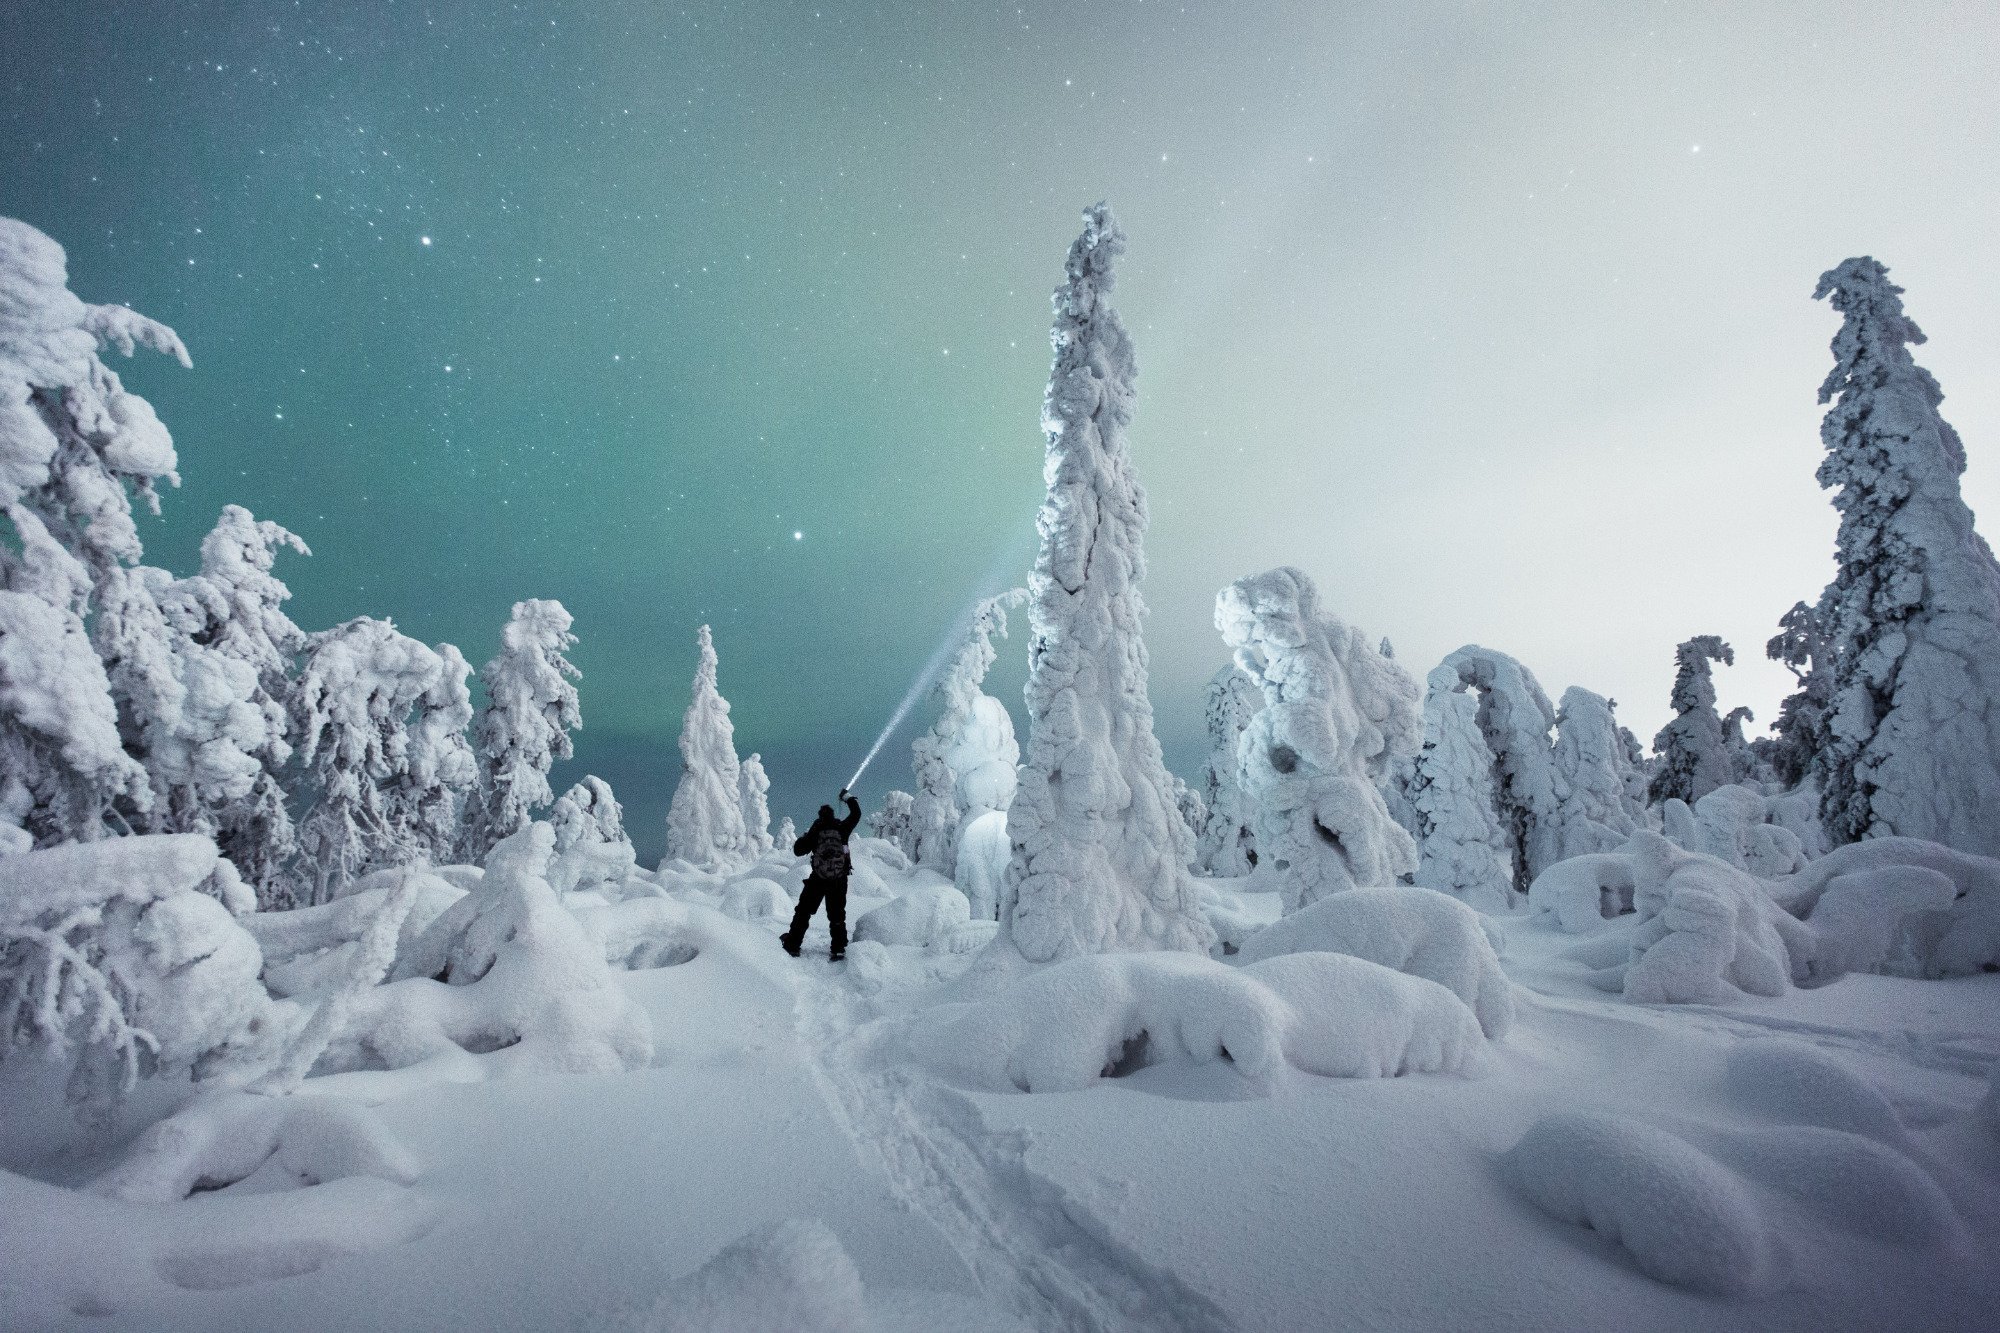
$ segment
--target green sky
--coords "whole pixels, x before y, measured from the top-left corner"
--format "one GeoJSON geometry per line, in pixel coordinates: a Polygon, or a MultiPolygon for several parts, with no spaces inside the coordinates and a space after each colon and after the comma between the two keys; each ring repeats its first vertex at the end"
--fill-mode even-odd
{"type": "MultiPolygon", "coordinates": [[[[2000,252],[1995,237],[2000,42],[1990,6],[1915,5],[1870,39],[1865,72],[1826,51],[1872,11],[1773,6],[904,5],[29,4],[0,61],[0,207],[58,238],[84,299],[126,302],[177,327],[195,356],[192,374],[157,358],[127,375],[175,431],[185,480],[148,536],[150,559],[183,570],[220,505],[237,501],[300,532],[315,551],[282,567],[308,629],[371,613],[484,660],[514,599],[555,596],[575,614],[586,724],[579,760],[613,777],[647,847],[669,791],[697,624],[712,622],[742,750],[764,752],[780,811],[804,815],[846,774],[958,608],[1010,557],[1025,568],[1039,493],[1048,296],[1082,204],[1110,197],[1133,238],[1121,299],[1141,356],[1136,459],[1152,493],[1153,693],[1170,759],[1192,777],[1201,744],[1200,684],[1224,659],[1207,617],[1220,584],[1279,562],[1305,566],[1338,612],[1394,640],[1416,671],[1467,640],[1515,651],[1554,694],[1574,682],[1617,696],[1642,735],[1663,722],[1673,642],[1700,631],[1732,638],[1743,661],[1718,687],[1769,720],[1784,677],[1756,658],[1779,612],[1825,583],[1833,515],[1811,480],[1830,313],[1806,299],[1819,270],[1866,250],[1896,270],[1973,458],[1967,497],[2000,503],[1982,447],[2000,425],[2000,252]]],[[[994,690],[1018,704],[1019,652],[1009,650],[994,690]]],[[[899,747],[864,790],[909,780],[899,747]]]]}

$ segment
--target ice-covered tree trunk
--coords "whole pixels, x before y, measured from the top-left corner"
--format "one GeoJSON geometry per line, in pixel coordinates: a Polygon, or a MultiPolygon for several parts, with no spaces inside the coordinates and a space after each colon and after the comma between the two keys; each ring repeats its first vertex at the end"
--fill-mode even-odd
{"type": "Polygon", "coordinates": [[[1961,496],[1959,478],[1967,463],[1959,435],[1938,413],[1943,391],[1907,350],[1926,338],[1907,315],[1884,266],[1871,258],[1855,258],[1822,275],[1814,297],[1830,299],[1844,321],[1832,344],[1836,364],[1820,389],[1820,403],[1833,403],[1821,426],[1827,455],[1817,472],[1841,516],[1836,548],[1838,573],[1821,598],[1820,615],[1835,646],[1826,745],[1818,757],[1823,823],[1836,843],[1892,835],[1937,841],[1975,855],[2000,856],[2000,568],[1961,496]]]}
{"type": "Polygon", "coordinates": [[[1559,817],[1551,733],[1556,712],[1532,673],[1516,659],[1497,651],[1470,644],[1447,656],[1442,665],[1456,672],[1461,684],[1479,692],[1477,722],[1496,763],[1495,804],[1510,844],[1517,893],[1525,894],[1534,877],[1560,857],[1555,830],[1559,817]]]}
{"type": "Polygon", "coordinates": [[[468,865],[481,862],[494,845],[530,823],[534,813],[554,800],[547,776],[555,760],[574,754],[569,733],[581,726],[579,698],[571,679],[580,673],[562,654],[576,642],[569,613],[557,600],[530,599],[514,604],[508,625],[502,631],[502,650],[480,672],[487,699],[477,722],[478,787],[468,804],[457,856],[468,865]]]}
{"type": "Polygon", "coordinates": [[[699,661],[679,743],[683,770],[671,802],[667,826],[667,860],[679,859],[710,872],[729,869],[751,858],[740,796],[740,762],[735,751],[729,705],[719,692],[717,680],[718,661],[709,626],[703,624],[698,633],[699,661]]]}
{"type": "Polygon", "coordinates": [[[1514,873],[1512,845],[1495,806],[1495,760],[1478,725],[1478,701],[1462,689],[1457,670],[1444,665],[1431,672],[1423,704],[1424,741],[1414,760],[1406,794],[1415,814],[1418,857],[1414,883],[1449,894],[1480,910],[1506,912],[1513,900],[1514,873]]]}
{"type": "Polygon", "coordinates": [[[1027,597],[1026,590],[1017,589],[979,603],[970,620],[964,642],[935,687],[943,708],[936,723],[913,743],[913,767],[917,781],[912,812],[915,861],[950,878],[955,872],[959,831],[981,814],[1006,809],[1013,798],[1019,753],[1011,721],[1003,705],[981,692],[982,682],[996,655],[992,637],[1007,635],[1007,610],[1027,597]]]}
{"type": "MultiPolygon", "coordinates": [[[[119,636],[129,624],[144,632],[158,615],[148,589],[134,582],[142,550],[132,511],[133,493],[155,505],[154,484],[178,481],[171,437],[143,398],[129,394],[97,354],[101,345],[116,345],[127,357],[141,344],[191,364],[173,331],[122,306],[87,306],[69,291],[62,247],[23,222],[0,218],[0,508],[10,520],[14,541],[0,541],[0,588],[44,602],[52,616],[16,604],[7,618],[7,676],[0,679],[0,748],[9,819],[43,842],[95,838],[116,802],[135,818],[152,807],[151,782],[140,781],[121,745],[106,749],[96,723],[101,719],[100,681],[112,700],[143,687],[159,690],[169,711],[182,691],[171,661],[162,661],[166,634],[128,645],[119,636]],[[97,671],[83,670],[74,636],[86,626],[100,661],[97,671]],[[58,701],[75,715],[60,719],[38,709],[58,701]],[[102,649],[107,641],[120,646],[107,671],[102,649]]],[[[126,728],[144,725],[127,710],[126,728]]]]}
{"type": "Polygon", "coordinates": [[[1564,692],[1557,716],[1553,759],[1556,801],[1553,837],[1555,859],[1612,851],[1622,846],[1637,826],[1630,810],[1618,728],[1610,700],[1574,685],[1564,692]]]}
{"type": "Polygon", "coordinates": [[[753,753],[742,761],[739,770],[739,797],[745,831],[747,852],[751,859],[759,858],[773,849],[768,798],[770,783],[759,754],[753,753]]]}
{"type": "Polygon", "coordinates": [[[409,784],[411,711],[437,685],[444,664],[433,650],[400,634],[386,621],[360,618],[310,638],[294,700],[294,727],[309,809],[298,835],[310,880],[306,905],[324,903],[338,896],[345,885],[370,869],[410,863],[426,853],[398,818],[397,794],[409,784]]]}
{"type": "Polygon", "coordinates": [[[1001,929],[1028,960],[1049,961],[1090,953],[1149,948],[1207,952],[1212,936],[1189,865],[1194,848],[1178,845],[1183,833],[1152,720],[1142,628],[1146,500],[1132,467],[1128,440],[1136,371],[1130,339],[1107,299],[1125,239],[1107,206],[1086,210],[1083,231],[1068,253],[1065,283],[1054,293],[1053,364],[1043,410],[1046,495],[1036,520],[1041,544],[1029,585],[1030,671],[1025,693],[1030,735],[1007,825],[1012,848],[1001,929]]]}
{"type": "Polygon", "coordinates": [[[1250,721],[1239,742],[1239,784],[1255,806],[1258,855],[1275,872],[1287,914],[1348,887],[1393,885],[1418,867],[1412,836],[1391,818],[1376,785],[1394,755],[1414,753],[1420,743],[1419,688],[1409,674],[1356,630],[1320,608],[1316,587],[1302,571],[1286,567],[1236,581],[1217,595],[1215,622],[1240,667],[1263,691],[1265,705],[1250,721]]]}
{"type": "Polygon", "coordinates": [[[1206,718],[1209,749],[1204,788],[1207,815],[1199,834],[1199,862],[1212,876],[1246,877],[1257,863],[1253,809],[1238,781],[1238,743],[1253,716],[1263,707],[1263,694],[1254,681],[1232,661],[1211,678],[1206,688],[1206,718]]]}
{"type": "Polygon", "coordinates": [[[1649,790],[1654,802],[1677,798],[1690,805],[1717,787],[1730,784],[1734,776],[1727,750],[1711,672],[1711,661],[1733,664],[1733,650],[1716,635],[1699,635],[1676,647],[1677,671],[1670,702],[1678,715],[1655,736],[1655,768],[1649,790]]]}

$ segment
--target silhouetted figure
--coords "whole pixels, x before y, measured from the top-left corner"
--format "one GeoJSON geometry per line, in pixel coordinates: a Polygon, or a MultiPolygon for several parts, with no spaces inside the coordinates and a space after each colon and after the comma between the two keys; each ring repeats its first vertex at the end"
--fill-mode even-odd
{"type": "Polygon", "coordinates": [[[831,937],[830,960],[842,960],[847,942],[845,911],[851,860],[846,843],[862,819],[859,805],[844,788],[838,796],[848,806],[849,814],[837,819],[831,805],[822,805],[813,824],[793,843],[793,855],[811,855],[811,865],[789,929],[781,938],[785,950],[796,958],[811,918],[824,900],[831,937]]]}

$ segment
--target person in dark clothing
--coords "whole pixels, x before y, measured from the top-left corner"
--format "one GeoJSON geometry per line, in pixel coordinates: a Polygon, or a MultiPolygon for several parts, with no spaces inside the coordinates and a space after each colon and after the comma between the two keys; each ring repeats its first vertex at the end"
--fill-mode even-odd
{"type": "Polygon", "coordinates": [[[830,960],[841,961],[847,944],[845,911],[851,860],[846,844],[862,818],[859,805],[844,788],[838,798],[848,806],[848,815],[836,819],[832,806],[822,805],[813,824],[793,843],[794,856],[811,855],[811,864],[789,929],[781,938],[785,950],[797,958],[810,919],[824,901],[831,937],[830,960]]]}

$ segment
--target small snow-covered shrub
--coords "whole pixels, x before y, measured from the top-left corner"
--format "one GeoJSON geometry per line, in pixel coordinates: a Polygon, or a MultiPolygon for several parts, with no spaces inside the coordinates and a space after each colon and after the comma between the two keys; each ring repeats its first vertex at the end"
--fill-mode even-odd
{"type": "Polygon", "coordinates": [[[929,947],[947,944],[959,928],[971,919],[970,907],[964,895],[950,885],[928,885],[913,890],[861,916],[854,925],[854,939],[875,940],[884,944],[929,947]]]}
{"type": "Polygon", "coordinates": [[[1235,958],[1240,965],[1288,954],[1324,952],[1349,955],[1443,985],[1474,1011],[1486,1036],[1498,1039],[1512,1026],[1514,1010],[1511,988],[1477,913],[1450,896],[1427,888],[1382,887],[1354,889],[1327,897],[1284,918],[1248,939],[1235,958]]]}
{"type": "Polygon", "coordinates": [[[346,1030],[329,1050],[328,1063],[336,1067],[364,1066],[376,1062],[396,1069],[458,1048],[478,1053],[506,1051],[501,1066],[526,1072],[615,1072],[644,1066],[652,1056],[650,1019],[624,992],[606,965],[603,947],[560,902],[542,875],[553,851],[554,834],[546,822],[536,822],[498,843],[489,857],[480,885],[440,916],[397,962],[398,980],[356,996],[346,1030]]]}
{"type": "Polygon", "coordinates": [[[206,888],[222,877],[242,891],[209,839],[194,835],[156,835],[68,845],[0,857],[0,1059],[14,1045],[81,1051],[70,1085],[71,1100],[98,1108],[142,1075],[158,1070],[200,1070],[233,1046],[266,1038],[276,1017],[271,999],[258,979],[263,959],[257,942],[206,888]]]}
{"type": "Polygon", "coordinates": [[[788,916],[793,906],[792,900],[777,883],[761,878],[746,878],[731,882],[725,889],[722,897],[721,910],[725,915],[740,921],[767,920],[788,916]]]}
{"type": "Polygon", "coordinates": [[[1661,1129],[1593,1113],[1569,1113],[1543,1117],[1499,1160],[1504,1177],[1520,1194],[1555,1220],[1586,1226],[1625,1250],[1640,1269],[1662,1282],[1703,1292],[1740,1296],[1764,1294],[1777,1284],[1777,1258],[1754,1196],[1732,1172],[1684,1140],[1661,1129]]]}
{"type": "MultiPolygon", "coordinates": [[[[1818,924],[1822,910],[1831,914],[1835,885],[1844,885],[1855,901],[1839,912],[1844,921],[1876,899],[1879,885],[1885,912],[1892,897],[1884,873],[1904,867],[1918,867],[1949,879],[1955,891],[1949,902],[1905,911],[1894,927],[1892,943],[1878,968],[1891,974],[1926,977],[1967,975],[2000,967],[2000,860],[1961,852],[1937,843],[1902,837],[1884,837],[1848,844],[1813,862],[1799,873],[1772,883],[1771,893],[1790,912],[1818,924]]],[[[1916,879],[1903,879],[1905,895],[1917,885],[1916,879]]]]}
{"type": "Polygon", "coordinates": [[[1289,953],[1250,964],[1242,970],[1276,993],[1290,1011],[1282,1036],[1282,1049],[1290,1065],[1326,1077],[1392,1077],[1410,1073],[1453,1072],[1463,1069],[1484,1043],[1479,1021],[1465,1003],[1444,986],[1341,952],[1289,953]]]}
{"type": "Polygon", "coordinates": [[[727,1245],[696,1271],[670,1285],[647,1309],[622,1313],[607,1326],[632,1333],[714,1333],[725,1330],[801,1333],[866,1333],[875,1327],[865,1305],[863,1287],[855,1266],[832,1231],[821,1221],[796,1219],[761,1228],[727,1245]]]}
{"type": "Polygon", "coordinates": [[[1795,945],[1801,958],[1811,953],[1811,936],[1804,926],[1778,908],[1755,878],[1715,858],[1685,852],[1661,836],[1642,830],[1631,839],[1637,920],[1626,964],[1600,972],[1592,980],[1608,989],[1621,989],[1628,999],[1644,1003],[1710,1002],[1731,999],[1742,993],[1770,996],[1783,994],[1791,984],[1795,945]]]}
{"type": "Polygon", "coordinates": [[[1563,931],[1580,934],[1599,929],[1609,920],[1634,912],[1634,882],[1631,856],[1621,853],[1600,853],[1576,856],[1550,866],[1535,878],[1529,889],[1530,908],[1537,914],[1552,914],[1563,931]]]}

